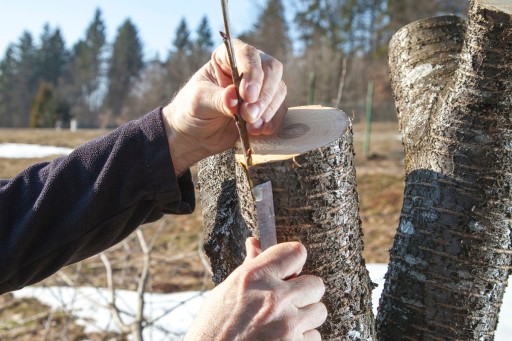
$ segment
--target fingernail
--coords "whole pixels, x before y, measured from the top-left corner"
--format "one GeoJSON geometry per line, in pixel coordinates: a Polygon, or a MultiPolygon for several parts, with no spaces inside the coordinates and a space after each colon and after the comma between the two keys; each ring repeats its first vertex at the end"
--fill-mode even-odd
{"type": "Polygon", "coordinates": [[[237,106],[238,104],[238,99],[232,99],[230,100],[229,101],[229,106],[232,108],[237,106]]]}
{"type": "Polygon", "coordinates": [[[261,129],[264,123],[262,119],[260,117],[260,119],[256,121],[256,122],[252,124],[253,128],[258,130],[261,129]]]}
{"type": "Polygon", "coordinates": [[[246,88],[247,93],[248,101],[253,102],[255,102],[258,98],[258,87],[252,84],[249,84],[246,88]]]}
{"type": "Polygon", "coordinates": [[[252,120],[252,121],[256,121],[258,118],[258,117],[260,110],[259,105],[255,103],[252,103],[247,105],[247,111],[250,116],[252,120]]]}

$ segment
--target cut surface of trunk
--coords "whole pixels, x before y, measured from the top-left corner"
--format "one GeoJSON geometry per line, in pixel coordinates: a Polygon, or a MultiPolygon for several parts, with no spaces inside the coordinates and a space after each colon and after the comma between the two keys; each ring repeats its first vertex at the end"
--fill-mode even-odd
{"type": "Polygon", "coordinates": [[[400,221],[390,257],[390,262],[377,319],[378,336],[380,340],[396,340],[405,337],[412,340],[492,340],[498,321],[498,316],[512,263],[512,171],[512,102],[512,7],[510,1],[471,1],[467,23],[452,16],[422,20],[400,30],[393,38],[390,47],[391,76],[406,155],[406,185],[400,221]]]}
{"type": "MultiPolygon", "coordinates": [[[[308,258],[302,273],[316,275],[322,278],[326,286],[326,293],[323,300],[329,311],[328,319],[320,330],[324,340],[366,340],[376,338],[371,303],[371,293],[372,285],[362,257],[363,243],[358,209],[351,129],[350,124],[345,114],[334,109],[318,107],[290,108],[280,131],[270,137],[259,137],[251,140],[254,164],[247,172],[239,162],[233,162],[233,155],[214,156],[217,163],[235,165],[235,172],[229,174],[228,179],[236,178],[234,192],[238,201],[231,210],[238,213],[231,218],[240,221],[232,223],[230,229],[237,229],[238,222],[249,233],[258,236],[258,231],[253,199],[249,189],[248,174],[254,185],[268,181],[272,182],[278,242],[301,241],[308,249],[308,258]]],[[[207,231],[206,244],[217,245],[218,254],[209,254],[214,264],[217,258],[229,259],[238,245],[243,245],[244,240],[223,244],[226,234],[214,232],[221,231],[226,227],[212,224],[212,212],[206,212],[205,219],[207,231]]],[[[208,200],[217,193],[206,191],[203,182],[225,182],[220,176],[211,177],[210,173],[200,174],[201,196],[208,200]]],[[[215,278],[222,279],[228,274],[222,266],[218,269],[214,266],[215,278]]],[[[242,156],[238,154],[236,159],[243,160],[242,156]]],[[[236,260],[241,263],[243,256],[236,260]]]]}

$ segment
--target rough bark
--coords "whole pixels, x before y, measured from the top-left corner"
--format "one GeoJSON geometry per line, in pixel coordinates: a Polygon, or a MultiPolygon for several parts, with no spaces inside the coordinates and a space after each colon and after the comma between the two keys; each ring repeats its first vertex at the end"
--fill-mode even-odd
{"type": "Polygon", "coordinates": [[[467,23],[455,17],[443,17],[423,20],[407,26],[395,35],[390,46],[391,77],[406,154],[406,185],[400,222],[390,256],[390,263],[377,319],[378,336],[380,340],[492,340],[498,321],[498,316],[512,263],[512,228],[510,222],[512,214],[512,124],[511,120],[512,104],[512,7],[509,1],[471,1],[467,23]]]}
{"type": "Polygon", "coordinates": [[[205,159],[198,164],[198,171],[200,196],[203,216],[205,225],[205,234],[204,249],[210,260],[213,272],[213,280],[216,285],[220,283],[237,267],[242,263],[245,257],[245,240],[253,234],[243,218],[239,203],[235,170],[236,164],[234,150],[205,159]]]}
{"type": "MultiPolygon", "coordinates": [[[[345,130],[334,142],[287,159],[256,164],[248,170],[254,185],[270,180],[273,187],[278,242],[300,241],[308,248],[308,259],[302,273],[320,276],[326,284],[325,303],[330,314],[320,331],[324,340],[375,340],[375,330],[371,304],[371,293],[372,285],[362,257],[363,243],[358,208],[351,128],[345,130]]],[[[230,200],[239,200],[235,203],[218,198],[217,213],[208,212],[212,206],[206,207],[204,213],[207,232],[206,245],[214,245],[218,253],[208,253],[214,264],[215,280],[224,279],[229,272],[220,260],[239,265],[243,260],[233,256],[244,242],[244,238],[226,243],[226,231],[239,230],[238,224],[247,231],[253,231],[257,237],[257,221],[246,175],[241,166],[237,164],[237,171],[219,173],[212,177],[209,172],[200,174],[202,201],[215,201],[219,191],[212,191],[206,187],[206,183],[222,183],[236,179],[237,186],[229,196],[230,200]],[[224,224],[214,224],[213,216],[223,212],[232,204],[237,207],[227,209],[237,214],[224,224]]],[[[227,168],[234,166],[232,155],[224,154],[206,162],[220,164],[227,168]]]]}

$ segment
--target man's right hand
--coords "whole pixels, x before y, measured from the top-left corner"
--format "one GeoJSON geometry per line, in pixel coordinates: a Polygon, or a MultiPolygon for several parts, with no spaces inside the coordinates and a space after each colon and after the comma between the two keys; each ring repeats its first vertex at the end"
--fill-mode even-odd
{"type": "MultiPolygon", "coordinates": [[[[176,95],[172,102],[163,109],[163,118],[174,168],[177,175],[197,162],[209,156],[217,154],[233,147],[239,135],[235,123],[234,117],[238,112],[238,99],[236,90],[232,80],[230,60],[224,43],[215,50],[210,61],[199,70],[176,95]]],[[[282,79],[283,67],[279,61],[257,49],[238,40],[234,40],[234,52],[237,57],[239,71],[243,76],[240,86],[240,96],[244,100],[239,112],[247,123],[247,130],[250,135],[270,135],[278,130],[288,109],[284,103],[287,91],[286,86],[282,79]]]]}
{"type": "Polygon", "coordinates": [[[247,257],[244,263],[239,267],[222,283],[214,289],[204,303],[199,313],[186,336],[186,340],[322,340],[317,329],[327,318],[327,308],[320,302],[325,290],[323,282],[319,277],[308,275],[299,275],[306,260],[307,254],[305,247],[297,242],[280,243],[262,253],[258,242],[254,237],[246,240],[247,257]]]}

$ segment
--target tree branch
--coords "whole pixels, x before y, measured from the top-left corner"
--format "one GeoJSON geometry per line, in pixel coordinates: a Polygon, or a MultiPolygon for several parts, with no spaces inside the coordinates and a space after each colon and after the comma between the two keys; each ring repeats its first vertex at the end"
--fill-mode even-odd
{"type": "Polygon", "coordinates": [[[107,284],[110,294],[110,302],[108,307],[112,314],[113,318],[120,330],[127,333],[131,331],[130,327],[126,324],[125,324],[120,315],[119,310],[116,304],[116,295],[114,286],[113,281],[113,273],[111,264],[107,256],[102,251],[99,255],[105,267],[107,279],[107,284]]]}

